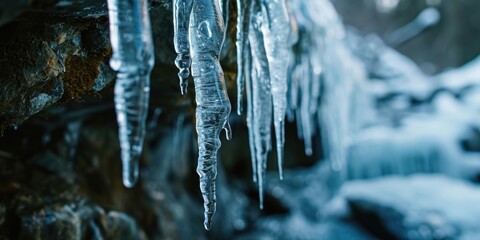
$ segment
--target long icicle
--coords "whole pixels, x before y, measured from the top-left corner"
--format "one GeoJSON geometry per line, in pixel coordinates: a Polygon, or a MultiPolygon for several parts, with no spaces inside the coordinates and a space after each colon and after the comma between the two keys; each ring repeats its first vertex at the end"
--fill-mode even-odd
{"type": "Polygon", "coordinates": [[[188,27],[193,4],[193,0],[173,0],[174,14],[173,18],[174,28],[174,46],[177,56],[175,60],[175,64],[179,70],[178,77],[179,75],[179,83],[182,95],[185,95],[187,93],[189,70],[191,64],[189,38],[189,31],[188,27]]]}
{"type": "Polygon", "coordinates": [[[271,148],[271,138],[272,104],[269,65],[265,50],[264,40],[261,29],[263,22],[261,10],[259,4],[253,4],[251,8],[251,22],[249,32],[249,40],[251,49],[252,61],[252,94],[251,98],[252,102],[249,106],[253,106],[253,127],[255,152],[255,156],[257,179],[259,190],[259,204],[261,209],[263,209],[264,181],[265,179],[268,153],[271,148]]]}
{"type": "Polygon", "coordinates": [[[123,184],[127,187],[133,187],[138,178],[138,163],[141,156],[146,130],[146,118],[148,111],[148,104],[150,88],[150,74],[154,64],[154,55],[151,28],[147,4],[145,0],[108,0],[108,4],[110,25],[110,38],[112,47],[113,55],[110,61],[110,65],[117,74],[117,78],[115,86],[115,96],[114,98],[119,128],[119,137],[121,149],[121,155],[123,166],[123,184]]]}
{"type": "Polygon", "coordinates": [[[285,0],[261,0],[261,6],[264,24],[262,24],[262,30],[264,38],[265,48],[269,64],[272,91],[274,114],[274,121],[276,140],[276,144],[279,174],[279,178],[283,180],[283,149],[285,140],[284,131],[286,107],[287,79],[288,64],[289,64],[288,40],[291,30],[288,13],[286,7],[285,0]]]}
{"type": "Polygon", "coordinates": [[[194,79],[197,106],[196,113],[196,128],[198,136],[198,145],[199,151],[197,171],[200,177],[200,188],[203,196],[205,212],[204,226],[208,231],[211,226],[211,219],[216,210],[216,194],[215,181],[217,173],[217,152],[221,144],[219,137],[221,130],[225,128],[227,135],[227,139],[231,139],[231,132],[228,120],[231,109],[230,102],[226,90],[226,86],[223,71],[218,58],[224,41],[224,24],[219,5],[218,0],[195,0],[193,3],[193,10],[190,17],[190,47],[192,59],[192,75],[194,79]]]}
{"type": "Polygon", "coordinates": [[[248,34],[249,12],[251,0],[236,0],[237,8],[236,38],[237,62],[237,114],[241,116],[243,109],[243,96],[244,90],[245,72],[246,58],[245,53],[247,48],[246,46],[248,43],[248,34]]]}
{"type": "Polygon", "coordinates": [[[249,140],[249,145],[251,158],[253,182],[257,182],[257,169],[256,165],[257,165],[256,157],[255,140],[254,128],[255,123],[253,117],[253,101],[252,78],[252,72],[251,74],[252,66],[252,56],[250,52],[250,46],[248,40],[245,49],[244,48],[245,54],[245,80],[246,84],[247,104],[247,114],[246,121],[248,130],[249,140]]]}

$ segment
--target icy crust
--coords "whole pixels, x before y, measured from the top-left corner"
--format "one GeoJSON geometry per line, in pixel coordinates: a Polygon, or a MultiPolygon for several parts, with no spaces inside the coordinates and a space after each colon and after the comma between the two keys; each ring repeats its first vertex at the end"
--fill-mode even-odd
{"type": "Polygon", "coordinates": [[[388,177],[371,180],[349,182],[343,186],[337,199],[337,203],[344,201],[357,210],[355,214],[369,213],[378,216],[384,224],[387,231],[401,239],[468,239],[467,236],[478,235],[478,217],[480,213],[480,208],[476,207],[480,199],[479,188],[469,183],[439,175],[429,175],[419,174],[406,177],[388,177]]]}

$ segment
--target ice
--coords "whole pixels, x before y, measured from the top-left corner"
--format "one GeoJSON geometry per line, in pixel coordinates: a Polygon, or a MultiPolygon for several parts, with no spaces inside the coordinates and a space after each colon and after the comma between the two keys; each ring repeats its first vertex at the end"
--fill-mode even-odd
{"type": "Polygon", "coordinates": [[[344,30],[338,17],[329,1],[317,1],[310,3],[299,1],[288,2],[288,7],[284,0],[273,0],[269,1],[237,1],[239,12],[237,23],[237,44],[238,74],[237,82],[239,101],[238,113],[241,113],[243,82],[246,81],[247,105],[247,122],[254,180],[258,183],[260,203],[262,208],[267,155],[272,148],[271,129],[272,121],[275,128],[275,138],[280,180],[282,176],[285,116],[288,107],[288,120],[296,118],[298,135],[305,141],[305,154],[313,155],[313,138],[321,127],[326,158],[330,159],[337,170],[342,168],[345,161],[345,150],[351,133],[362,125],[363,118],[356,119],[360,111],[353,111],[357,107],[362,109],[361,113],[370,113],[370,102],[364,99],[363,90],[358,86],[367,78],[361,64],[347,49],[344,43],[344,30]],[[360,93],[352,93],[353,88],[358,88],[360,93]]]}
{"type": "Polygon", "coordinates": [[[228,15],[228,2],[215,0],[174,0],[174,43],[177,54],[176,65],[180,70],[179,75],[182,94],[186,94],[187,82],[190,64],[195,86],[195,93],[197,106],[196,111],[196,128],[198,136],[198,146],[199,152],[197,172],[200,177],[200,188],[204,199],[205,217],[204,227],[208,230],[211,226],[211,219],[216,210],[215,181],[217,174],[217,152],[221,144],[219,136],[222,129],[226,129],[227,139],[231,139],[231,132],[228,120],[231,108],[227,93],[223,71],[218,58],[221,51],[225,35],[225,26],[228,15]]]}
{"type": "Polygon", "coordinates": [[[248,43],[248,34],[249,12],[250,0],[236,0],[237,12],[236,38],[237,64],[237,114],[241,115],[243,108],[243,102],[244,84],[246,71],[244,65],[246,65],[245,60],[246,51],[248,51],[247,45],[248,43]]]}
{"type": "Polygon", "coordinates": [[[114,91],[115,95],[114,98],[119,128],[119,136],[121,151],[121,155],[123,166],[123,182],[126,187],[133,187],[138,178],[138,162],[141,156],[145,136],[146,118],[148,111],[148,104],[150,88],[150,73],[154,64],[154,56],[152,36],[149,16],[146,0],[129,0],[125,1],[115,0],[108,0],[108,4],[110,25],[110,37],[113,54],[109,64],[117,74],[117,78],[114,91]]]}
{"type": "Polygon", "coordinates": [[[264,41],[261,29],[262,25],[262,15],[259,5],[255,4],[252,7],[251,18],[252,16],[249,32],[249,37],[252,59],[251,74],[252,72],[251,81],[251,92],[247,92],[251,100],[248,111],[252,106],[253,124],[250,128],[253,128],[253,132],[254,150],[253,149],[256,165],[254,169],[257,175],[256,179],[258,183],[259,189],[260,208],[263,208],[263,190],[266,171],[268,153],[271,148],[271,134],[272,110],[272,99],[270,77],[269,64],[266,53],[264,41]]]}
{"type": "Polygon", "coordinates": [[[211,219],[216,209],[215,182],[217,171],[217,152],[221,144],[219,137],[221,130],[225,128],[227,135],[227,139],[231,139],[231,132],[228,120],[231,108],[230,102],[227,94],[224,76],[218,57],[222,47],[224,39],[224,24],[219,5],[218,0],[197,0],[193,2],[191,15],[189,19],[190,43],[190,52],[192,59],[192,75],[194,79],[196,100],[197,105],[196,112],[196,128],[198,136],[198,145],[199,151],[197,172],[200,177],[200,188],[204,199],[205,215],[205,220],[204,225],[207,230],[211,228],[211,219]]]}
{"type": "Polygon", "coordinates": [[[263,35],[266,54],[268,61],[269,67],[274,116],[273,120],[275,128],[276,147],[279,173],[280,180],[284,174],[282,170],[283,162],[283,149],[285,140],[284,131],[286,106],[287,80],[287,75],[289,60],[288,42],[290,33],[290,25],[288,13],[286,7],[285,0],[272,0],[268,1],[262,1],[261,5],[263,21],[261,28],[263,35]]]}
{"type": "MultiPolygon", "coordinates": [[[[253,181],[257,183],[257,172],[256,163],[257,165],[255,147],[254,122],[253,115],[254,117],[253,108],[253,97],[251,69],[252,67],[252,58],[251,53],[247,50],[245,57],[245,67],[247,71],[245,77],[247,97],[247,116],[246,121],[248,130],[249,142],[249,146],[251,158],[252,169],[253,181]]],[[[247,41],[247,48],[250,49],[249,43],[247,41]]]]}
{"type": "Polygon", "coordinates": [[[175,60],[175,64],[179,70],[178,74],[180,83],[181,93],[183,96],[187,93],[189,70],[191,63],[190,53],[189,36],[189,31],[188,27],[190,18],[190,14],[192,9],[193,0],[173,0],[174,10],[173,22],[174,26],[174,42],[175,52],[177,53],[177,57],[175,60]]]}
{"type": "Polygon", "coordinates": [[[279,177],[282,178],[284,135],[284,125],[287,102],[287,74],[290,55],[290,32],[291,24],[289,19],[285,1],[238,1],[237,6],[240,12],[237,22],[237,53],[239,73],[237,77],[237,82],[239,101],[239,107],[238,111],[240,115],[243,95],[243,81],[246,80],[247,104],[247,125],[249,129],[249,138],[254,176],[254,181],[258,183],[259,188],[260,208],[263,208],[263,192],[268,154],[272,147],[271,126],[273,121],[275,128],[277,157],[279,168],[279,177]]]}

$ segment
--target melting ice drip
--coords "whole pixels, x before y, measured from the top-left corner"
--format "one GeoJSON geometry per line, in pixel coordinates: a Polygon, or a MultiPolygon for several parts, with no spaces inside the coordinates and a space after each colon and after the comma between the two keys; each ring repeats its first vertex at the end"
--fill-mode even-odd
{"type": "Polygon", "coordinates": [[[198,146],[199,152],[197,172],[200,177],[200,188],[204,199],[205,217],[204,225],[207,230],[211,228],[211,219],[216,210],[215,180],[217,175],[217,152],[221,144],[219,137],[221,130],[225,128],[228,140],[232,137],[228,119],[231,109],[230,102],[226,90],[224,75],[218,58],[224,41],[225,27],[218,0],[174,0],[174,43],[177,54],[176,65],[180,70],[179,75],[182,94],[186,94],[187,80],[189,73],[188,69],[191,64],[192,75],[194,79],[197,108],[196,109],[196,128],[198,136],[198,146]]]}
{"type": "Polygon", "coordinates": [[[141,156],[145,134],[146,116],[148,112],[148,104],[150,88],[150,74],[154,64],[154,56],[153,45],[150,22],[146,0],[108,0],[108,4],[110,25],[110,38],[112,47],[113,55],[110,61],[110,65],[117,73],[117,78],[115,86],[115,106],[119,128],[119,136],[121,151],[121,155],[123,166],[123,184],[127,187],[132,187],[136,182],[138,178],[138,162],[141,156]]]}

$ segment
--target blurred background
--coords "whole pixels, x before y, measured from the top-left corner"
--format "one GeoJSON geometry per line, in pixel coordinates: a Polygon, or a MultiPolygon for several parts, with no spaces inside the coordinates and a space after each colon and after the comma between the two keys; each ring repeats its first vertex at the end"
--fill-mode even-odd
{"type": "MultiPolygon", "coordinates": [[[[148,134],[141,165],[141,179],[133,189],[122,187],[116,120],[113,105],[113,73],[107,65],[111,55],[105,2],[93,0],[37,0],[16,2],[0,1],[0,111],[0,239],[480,239],[480,57],[480,0],[292,0],[287,2],[300,27],[300,40],[293,47],[293,56],[308,56],[310,65],[322,69],[318,78],[292,77],[290,81],[289,100],[299,107],[289,106],[285,150],[285,178],[279,181],[274,153],[269,156],[264,210],[258,209],[258,188],[252,180],[248,135],[244,116],[231,115],[233,139],[227,142],[222,135],[217,182],[217,209],[210,232],[203,229],[203,205],[196,172],[197,147],[194,126],[194,91],[190,85],[189,96],[181,96],[178,88],[173,48],[172,5],[170,0],[152,0],[150,12],[156,51],[156,66],[152,75],[152,93],[148,118],[148,134]],[[311,85],[311,81],[318,81],[319,96],[313,100],[317,107],[305,112],[301,109],[311,107],[312,98],[303,99],[311,85]]],[[[222,60],[231,101],[235,103],[236,60],[234,47],[235,25],[231,24],[228,30],[222,60]]],[[[304,67],[305,61],[293,61],[292,69],[304,67]]],[[[236,10],[232,1],[230,8],[234,23],[236,10]]]]}

